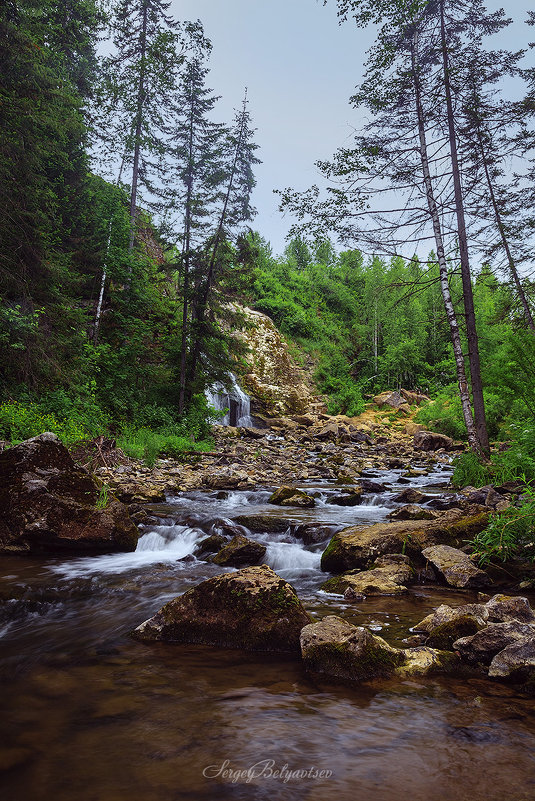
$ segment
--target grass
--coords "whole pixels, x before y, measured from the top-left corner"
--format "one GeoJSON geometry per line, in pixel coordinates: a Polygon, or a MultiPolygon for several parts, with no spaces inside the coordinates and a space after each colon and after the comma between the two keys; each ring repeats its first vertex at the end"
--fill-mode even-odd
{"type": "MultiPolygon", "coordinates": [[[[178,459],[186,452],[210,450],[214,445],[205,435],[210,432],[209,423],[219,415],[205,408],[205,404],[195,404],[184,421],[176,423],[171,420],[146,425],[124,424],[120,426],[122,433],[116,437],[118,446],[129,456],[153,466],[157,458],[165,456],[178,459]]],[[[4,439],[14,445],[48,431],[55,433],[66,447],[108,432],[110,425],[105,415],[98,410],[90,409],[91,414],[83,415],[77,409],[64,407],[61,414],[50,410],[42,403],[8,401],[0,404],[0,439],[4,439]]]]}
{"type": "Polygon", "coordinates": [[[122,433],[117,439],[117,444],[127,456],[145,462],[149,467],[153,466],[157,458],[167,457],[174,458],[180,458],[186,451],[196,451],[201,452],[209,450],[214,446],[210,440],[204,440],[197,442],[192,438],[175,434],[159,433],[147,428],[137,428],[131,427],[124,429],[122,433]]]}
{"type": "Polygon", "coordinates": [[[95,506],[99,509],[105,509],[108,505],[110,501],[109,492],[109,486],[104,483],[100,489],[98,498],[95,506]]]}

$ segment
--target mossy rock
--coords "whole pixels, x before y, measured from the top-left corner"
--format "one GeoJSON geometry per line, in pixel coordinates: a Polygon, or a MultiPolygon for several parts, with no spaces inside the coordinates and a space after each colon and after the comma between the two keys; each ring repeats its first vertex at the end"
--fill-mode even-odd
{"type": "Polygon", "coordinates": [[[311,618],[301,605],[293,587],[267,566],[263,565],[258,567],[250,567],[208,579],[165,605],[151,618],[134,630],[133,636],[139,640],[200,644],[254,651],[268,651],[298,654],[300,630],[311,622],[311,618]]]}
{"type": "Polygon", "coordinates": [[[235,535],[229,543],[224,546],[211,560],[216,564],[222,566],[232,566],[239,567],[247,565],[258,565],[264,557],[266,552],[266,547],[260,543],[255,542],[241,535],[235,535]]]}
{"type": "Polygon", "coordinates": [[[315,500],[306,493],[294,487],[284,486],[275,491],[268,500],[268,503],[281,506],[291,506],[307,508],[315,506],[315,500]]]}
{"type": "Polygon", "coordinates": [[[478,632],[483,627],[477,618],[471,615],[461,615],[452,620],[445,622],[434,628],[429,636],[426,640],[425,645],[435,649],[446,650],[452,650],[454,642],[458,639],[472,635],[478,632]]]}
{"type": "Polygon", "coordinates": [[[423,549],[429,546],[445,543],[449,544],[470,539],[485,528],[488,522],[488,513],[483,513],[478,510],[476,514],[471,514],[455,508],[441,513],[435,520],[417,520],[381,522],[376,524],[347,527],[333,536],[322,556],[321,569],[326,572],[341,573],[357,568],[366,569],[381,555],[389,553],[405,553],[412,557],[418,557],[423,549]]]}
{"type": "Polygon", "coordinates": [[[322,620],[304,627],[300,636],[302,657],[306,669],[312,672],[325,674],[334,678],[357,682],[391,675],[395,669],[405,662],[404,652],[391,647],[381,638],[373,635],[366,629],[351,624],[336,616],[328,616],[322,620]]]}

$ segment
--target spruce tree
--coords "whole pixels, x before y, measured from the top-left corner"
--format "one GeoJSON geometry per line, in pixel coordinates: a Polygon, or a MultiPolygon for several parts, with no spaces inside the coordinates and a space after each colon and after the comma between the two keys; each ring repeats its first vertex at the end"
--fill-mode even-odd
{"type": "Polygon", "coordinates": [[[174,218],[173,227],[179,237],[181,253],[182,291],[182,319],[179,378],[180,385],[179,412],[184,412],[186,389],[186,367],[189,333],[192,265],[195,261],[195,254],[205,243],[212,225],[219,191],[225,178],[223,158],[226,132],[224,126],[213,121],[211,117],[217,99],[206,86],[207,70],[200,56],[187,61],[182,72],[180,84],[174,100],[173,116],[167,129],[169,160],[166,199],[174,218]]]}
{"type": "Polygon", "coordinates": [[[110,162],[116,175],[118,154],[125,154],[125,162],[131,174],[129,210],[131,223],[130,251],[134,244],[139,189],[146,189],[145,205],[150,203],[151,196],[158,193],[159,176],[158,169],[164,149],[164,130],[173,95],[178,82],[179,69],[184,57],[184,46],[193,47],[204,41],[201,24],[180,24],[167,13],[171,3],[167,0],[119,0],[114,10],[112,28],[115,53],[106,59],[104,65],[105,79],[99,101],[101,105],[101,138],[100,157],[103,162],[110,162]]]}
{"type": "MultiPolygon", "coordinates": [[[[351,102],[357,107],[366,105],[374,119],[355,136],[354,146],[341,149],[332,161],[318,164],[330,184],[326,200],[315,186],[301,197],[288,191],[283,196],[283,207],[297,212],[300,230],[312,229],[321,236],[335,229],[345,242],[356,243],[372,252],[403,253],[409,245],[419,250],[434,243],[439,264],[445,304],[450,322],[467,428],[472,427],[471,444],[480,453],[488,453],[488,447],[476,321],[474,310],[470,256],[475,250],[469,236],[474,229],[474,213],[467,194],[470,182],[464,173],[463,126],[462,110],[468,93],[467,53],[486,53],[484,38],[508,25],[502,11],[488,13],[481,0],[416,0],[410,3],[363,0],[337,0],[340,20],[354,19],[358,25],[378,24],[377,41],[370,51],[365,78],[351,102]],[[454,319],[448,297],[448,258],[458,259],[462,278],[463,328],[454,319]],[[465,334],[473,404],[473,421],[464,369],[464,356],[460,347],[463,330],[465,334]],[[402,200],[397,205],[385,199],[394,190],[402,200]]],[[[511,57],[504,51],[499,55],[504,65],[511,57]]]]}
{"type": "Polygon", "coordinates": [[[225,179],[223,190],[220,194],[219,208],[215,223],[215,229],[205,248],[200,264],[201,268],[196,281],[192,312],[192,345],[190,351],[187,378],[187,392],[189,401],[196,388],[200,356],[209,333],[208,312],[216,281],[218,271],[222,269],[229,255],[228,245],[240,226],[252,219],[256,211],[251,204],[251,194],[255,185],[253,165],[260,162],[255,155],[258,146],[253,142],[253,133],[246,92],[241,110],[236,112],[234,122],[226,138],[224,173],[225,179]]]}

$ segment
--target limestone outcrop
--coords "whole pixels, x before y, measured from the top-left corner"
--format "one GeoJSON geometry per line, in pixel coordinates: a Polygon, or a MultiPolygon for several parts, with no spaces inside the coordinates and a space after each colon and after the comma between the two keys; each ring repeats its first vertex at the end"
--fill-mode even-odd
{"type": "Polygon", "coordinates": [[[305,375],[290,354],[288,346],[272,320],[266,314],[244,307],[236,307],[243,315],[245,323],[237,335],[249,348],[249,352],[244,356],[249,370],[240,378],[243,384],[258,406],[254,411],[272,415],[304,414],[318,401],[305,375]]]}

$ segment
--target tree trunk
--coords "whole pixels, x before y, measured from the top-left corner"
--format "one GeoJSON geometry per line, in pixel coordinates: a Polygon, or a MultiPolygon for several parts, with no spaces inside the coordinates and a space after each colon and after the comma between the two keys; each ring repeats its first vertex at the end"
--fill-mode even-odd
{"type": "Polygon", "coordinates": [[[428,150],[416,54],[417,40],[417,35],[415,32],[412,45],[412,67],[418,124],[419,142],[419,149],[422,167],[427,204],[432,223],[437,252],[441,292],[447,317],[454,354],[458,384],[464,419],[470,447],[477,452],[481,451],[474,422],[461,342],[460,332],[454,307],[449,287],[447,265],[439,213],[434,194],[429,164],[428,150]]]}
{"type": "Polygon", "coordinates": [[[195,316],[197,324],[196,338],[192,348],[188,378],[188,383],[191,387],[195,379],[204,330],[204,323],[207,306],[213,283],[217,255],[223,232],[239,156],[241,151],[245,129],[245,100],[244,102],[244,111],[230,175],[229,182],[213,246],[204,288],[199,302],[195,304],[195,316]]]}
{"type": "Polygon", "coordinates": [[[455,123],[449,69],[449,57],[447,48],[445,18],[445,0],[440,0],[440,15],[442,62],[444,86],[446,100],[447,122],[454,189],[459,246],[468,351],[472,390],[475,428],[478,442],[477,450],[486,456],[489,452],[489,442],[486,424],[478,342],[468,250],[463,197],[457,147],[455,123]]]}
{"type": "MultiPolygon", "coordinates": [[[[145,96],[146,54],[147,43],[146,41],[148,8],[144,3],[142,29],[140,40],[140,68],[138,84],[135,125],[134,138],[134,157],[132,175],[132,181],[130,203],[130,230],[129,251],[133,251],[135,236],[136,210],[138,181],[139,175],[139,167],[141,144],[142,120],[142,113],[145,96]]],[[[129,274],[131,274],[131,265],[129,268],[129,274]]]]}
{"type": "Polygon", "coordinates": [[[535,333],[535,324],[516,266],[509,244],[505,228],[494,190],[494,187],[487,162],[481,129],[478,121],[476,125],[476,130],[479,147],[490,197],[496,221],[502,243],[507,259],[509,269],[519,297],[527,324],[534,335],[535,333]]]}
{"type": "MultiPolygon", "coordinates": [[[[93,344],[97,346],[101,319],[105,288],[107,278],[108,260],[109,251],[111,243],[111,237],[113,221],[113,214],[109,220],[107,240],[105,255],[100,285],[99,296],[94,320],[92,336],[93,344]]],[[[119,187],[121,182],[123,172],[126,159],[126,152],[125,150],[121,163],[115,186],[119,187]]]]}
{"type": "Polygon", "coordinates": [[[193,105],[194,99],[192,90],[188,146],[188,155],[189,161],[187,181],[187,187],[183,249],[183,299],[181,345],[180,374],[179,415],[184,412],[186,400],[186,371],[189,303],[189,284],[191,241],[191,208],[193,185],[193,155],[194,133],[193,125],[194,111],[193,105]]]}

